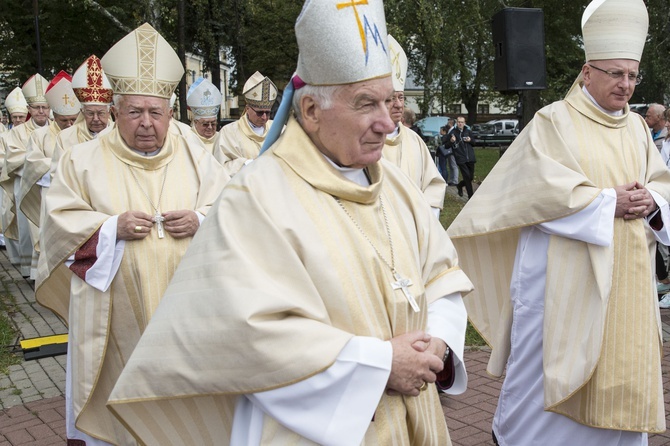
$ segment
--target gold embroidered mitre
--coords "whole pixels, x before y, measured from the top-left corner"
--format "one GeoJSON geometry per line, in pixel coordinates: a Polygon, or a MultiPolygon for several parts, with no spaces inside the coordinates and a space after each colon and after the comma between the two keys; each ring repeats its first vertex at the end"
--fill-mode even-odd
{"type": "Polygon", "coordinates": [[[15,89],[11,91],[5,99],[4,105],[10,115],[16,113],[28,113],[28,104],[26,100],[20,87],[16,87],[15,89]]]}
{"type": "Polygon", "coordinates": [[[176,53],[167,41],[149,24],[145,23],[115,44],[101,59],[102,67],[111,83],[114,94],[152,96],[169,99],[184,73],[184,69],[176,53]]]}
{"type": "Polygon", "coordinates": [[[266,109],[270,109],[276,100],[278,90],[274,83],[267,77],[257,71],[246,82],[243,89],[243,94],[247,104],[253,107],[266,109]]]}
{"type": "Polygon", "coordinates": [[[30,105],[38,103],[47,103],[45,92],[49,82],[44,77],[39,74],[35,74],[25,82],[22,88],[22,92],[28,104],[30,105]]]}
{"type": "Polygon", "coordinates": [[[408,60],[404,50],[396,40],[389,33],[388,39],[390,54],[390,58],[392,73],[392,79],[394,91],[404,91],[405,84],[408,65],[408,60]]]}

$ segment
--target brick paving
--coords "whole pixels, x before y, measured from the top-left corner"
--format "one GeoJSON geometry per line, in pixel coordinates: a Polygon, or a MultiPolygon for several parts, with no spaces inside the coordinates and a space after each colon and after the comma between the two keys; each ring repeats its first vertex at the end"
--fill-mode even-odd
{"type": "MultiPolygon", "coordinates": [[[[36,446],[65,445],[65,407],[64,403],[65,355],[56,357],[24,362],[18,365],[11,366],[7,375],[0,374],[0,446],[32,445],[36,446]]],[[[492,445],[491,426],[503,378],[495,379],[486,373],[489,352],[485,349],[471,349],[465,353],[466,366],[469,374],[469,387],[464,394],[456,396],[441,395],[441,400],[453,444],[459,446],[492,445]]],[[[42,308],[35,303],[32,287],[9,262],[4,252],[0,250],[0,278],[16,300],[17,310],[12,316],[23,338],[65,333],[66,329],[62,322],[49,311],[42,308]]],[[[670,414],[670,344],[663,349],[663,376],[666,406],[666,414],[670,414]]],[[[670,445],[670,431],[663,434],[650,436],[649,441],[650,446],[670,445]]],[[[663,323],[664,340],[670,340],[670,310],[661,310],[663,323]]]]}

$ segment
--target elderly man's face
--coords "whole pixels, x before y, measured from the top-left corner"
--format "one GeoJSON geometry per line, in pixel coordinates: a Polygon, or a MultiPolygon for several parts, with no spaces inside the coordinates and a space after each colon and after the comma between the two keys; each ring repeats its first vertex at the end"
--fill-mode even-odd
{"type": "Polygon", "coordinates": [[[145,152],[152,152],[162,147],[166,137],[172,115],[167,99],[148,96],[134,95],[124,95],[115,107],[115,114],[120,135],[129,147],[145,152]]]}
{"type": "Polygon", "coordinates": [[[255,127],[261,127],[265,125],[269,119],[271,109],[267,108],[253,108],[248,105],[245,108],[249,120],[255,127]]]}
{"type": "Polygon", "coordinates": [[[44,126],[47,122],[49,117],[50,109],[49,105],[45,103],[35,103],[28,106],[31,117],[35,123],[39,126],[44,126]]]}
{"type": "Polygon", "coordinates": [[[310,137],[319,150],[338,165],[355,168],[362,168],[378,161],[381,157],[387,134],[392,132],[396,126],[389,116],[389,102],[393,93],[393,89],[390,77],[386,77],[342,86],[334,93],[331,109],[322,109],[318,104],[313,107],[313,114],[303,110],[304,125],[310,137]],[[305,118],[305,113],[310,116],[305,118]]]}
{"type": "Polygon", "coordinates": [[[25,123],[25,122],[27,118],[27,114],[25,113],[11,113],[10,116],[12,124],[15,127],[21,124],[25,123]]]}
{"type": "Polygon", "coordinates": [[[389,107],[389,113],[392,120],[397,125],[402,119],[405,101],[405,97],[403,91],[395,91],[390,98],[389,107]]]}
{"type": "Polygon", "coordinates": [[[62,115],[54,113],[54,120],[60,129],[62,130],[72,126],[76,120],[79,114],[69,115],[62,115]]]}
{"type": "Polygon", "coordinates": [[[83,105],[82,110],[86,124],[89,131],[97,134],[107,127],[109,119],[109,106],[103,105],[83,105]]]}
{"type": "Polygon", "coordinates": [[[639,62],[627,59],[611,59],[603,60],[591,61],[584,65],[582,71],[584,79],[584,84],[591,95],[601,107],[608,111],[618,111],[623,109],[628,102],[635,89],[635,81],[629,78],[639,73],[639,62]],[[600,70],[608,71],[611,73],[623,74],[617,79],[613,78],[608,74],[600,70]]]}
{"type": "Polygon", "coordinates": [[[217,120],[216,118],[200,118],[194,120],[194,125],[197,132],[201,136],[205,138],[211,138],[216,134],[217,120]]]}

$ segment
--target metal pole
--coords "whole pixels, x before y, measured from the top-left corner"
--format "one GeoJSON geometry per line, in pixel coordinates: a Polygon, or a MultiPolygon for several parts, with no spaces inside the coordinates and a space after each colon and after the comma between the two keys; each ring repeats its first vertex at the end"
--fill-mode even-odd
{"type": "Polygon", "coordinates": [[[33,0],[33,8],[35,28],[36,40],[37,62],[37,72],[42,76],[42,60],[41,47],[39,25],[39,11],[38,0],[33,0]]]}

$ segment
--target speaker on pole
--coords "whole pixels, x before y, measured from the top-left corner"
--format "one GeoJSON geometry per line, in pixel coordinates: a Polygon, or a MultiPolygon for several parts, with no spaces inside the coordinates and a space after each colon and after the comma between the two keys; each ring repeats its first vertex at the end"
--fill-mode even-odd
{"type": "Polygon", "coordinates": [[[492,35],[495,48],[494,70],[495,78],[494,89],[500,91],[537,90],[546,89],[546,69],[544,39],[544,27],[543,10],[536,8],[505,8],[494,15],[492,22],[492,35]]]}

